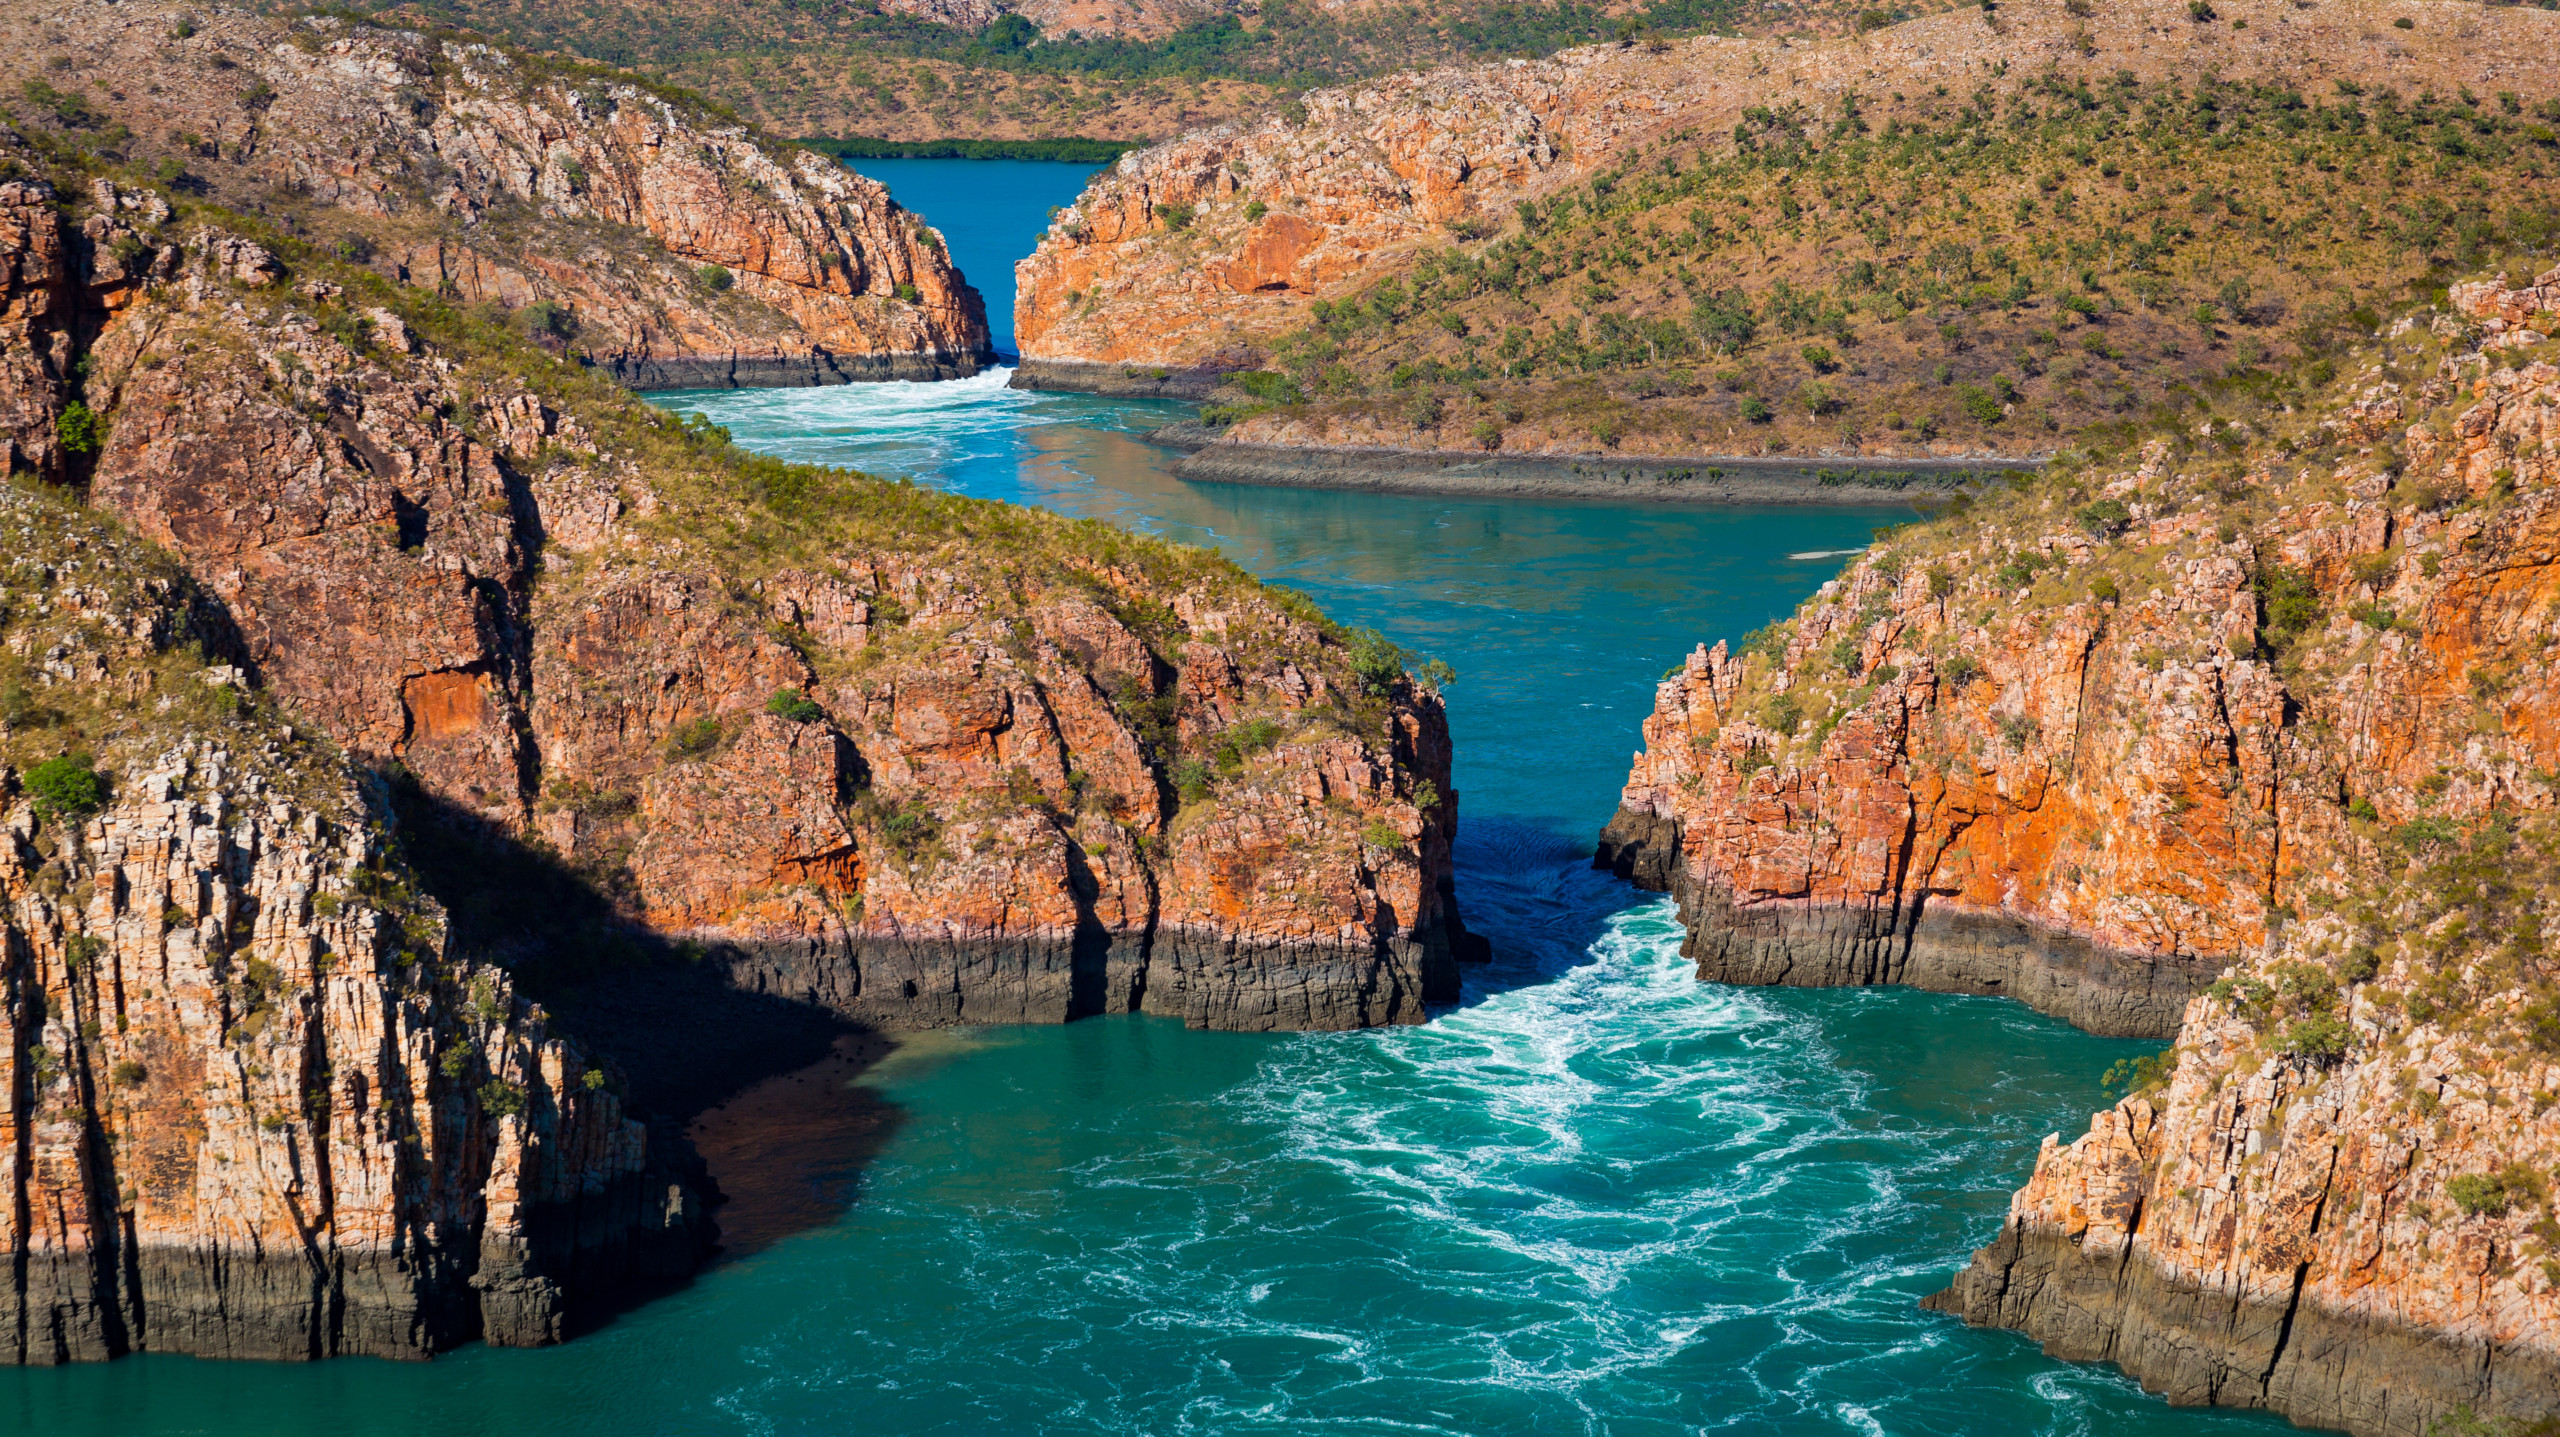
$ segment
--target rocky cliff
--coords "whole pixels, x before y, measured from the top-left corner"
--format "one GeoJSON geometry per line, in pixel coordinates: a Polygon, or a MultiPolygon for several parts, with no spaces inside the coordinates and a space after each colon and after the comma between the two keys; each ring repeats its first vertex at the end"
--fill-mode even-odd
{"type": "Polygon", "coordinates": [[[1786,624],[1693,653],[1662,685],[1602,860],[1680,896],[1702,977],[1813,984],[1905,981],[1955,992],[2004,992],[2102,1033],[2169,1035],[2195,989],[2299,907],[2299,884],[2356,851],[2367,826],[2539,803],[2555,694],[2542,681],[2555,376],[2527,319],[2556,304],[2549,276],[2541,287],[2466,286],[2434,330],[2406,327],[2347,378],[2257,376],[2175,439],[2155,441],[2123,468],[2090,467],[1999,491],[1959,516],[1897,535],[1854,563],[1786,624]]]}
{"type": "Polygon", "coordinates": [[[239,667],[205,660],[228,640],[218,607],[170,560],[56,497],[13,485],[0,491],[8,566],[0,575],[0,1043],[0,1242],[12,1259],[0,1296],[0,1360],[54,1362],[163,1350],[238,1357],[417,1356],[475,1337],[507,1346],[556,1341],[576,1305],[602,1301],[633,1280],[688,1271],[709,1239],[697,1176],[619,1104],[618,1082],[516,995],[506,974],[452,953],[438,909],[418,896],[363,788],[325,747],[285,722],[239,667]]]}
{"type": "Polygon", "coordinates": [[[2144,1088],[2068,1148],[2049,1142],[2002,1235],[1938,1304],[1978,1322],[2021,1328],[2064,1356],[2111,1359],[2176,1401],[2272,1407],[2308,1424],[2408,1435],[2456,1409],[2534,1418],[2560,1402],[2547,1192],[2550,971],[2542,956],[2560,694],[2549,681],[2560,586],[2560,269],[2527,284],[2456,284],[2447,311],[2400,321],[2366,347],[2303,374],[2250,376],[2126,459],[2071,466],[1887,536],[1784,625],[1694,654],[1665,680],[1600,861],[1677,894],[1701,977],[1749,983],[1897,983],[2012,996],[2101,1032],[2178,1037],[2144,1088]]]}
{"type": "Polygon", "coordinates": [[[1380,639],[1351,642],[1307,607],[1216,560],[1094,528],[832,472],[773,466],[683,427],[408,289],[345,290],[312,255],[294,268],[245,240],[182,231],[148,195],[101,181],[76,222],[24,185],[15,191],[28,352],[79,350],[81,401],[105,426],[96,454],[67,455],[36,383],[18,449],[183,558],[228,608],[251,664],[281,699],[363,759],[393,764],[450,820],[578,868],[650,933],[708,945],[759,982],[886,1024],[1016,1020],[1143,1008],[1222,1027],[1344,1027],[1414,1020],[1453,984],[1447,846],[1455,813],[1442,708],[1380,639]]]}
{"type": "Polygon", "coordinates": [[[1022,384],[1209,393],[1219,374],[1253,370],[1207,412],[1237,446],[1660,458],[1789,454],[1829,459],[2038,457],[2229,366],[2303,354],[2427,284],[2428,256],[2481,263],[2505,237],[2534,246],[2555,195],[2551,124],[2560,120],[2560,80],[2534,59],[2560,40],[2560,21],[2540,11],[2436,12],[2348,1],[2308,8],[2252,1],[2203,17],[2182,5],[2144,0],[2082,16],[2059,4],[1955,11],[1833,41],[1702,39],[1571,50],[1548,58],[1400,76],[1305,96],[1305,115],[1207,129],[1132,155],[1095,179],[1018,269],[1022,384]],[[2412,170],[2471,190],[2469,219],[2384,183],[2412,170]],[[2370,203],[2333,204],[2301,190],[2305,173],[2334,176],[2370,203]]]}
{"type": "Polygon", "coordinates": [[[31,98],[19,113],[52,148],[84,148],[168,174],[177,192],[264,214],[303,237],[406,281],[507,312],[540,343],[581,356],[637,388],[965,376],[991,357],[981,298],[952,266],[940,236],[873,183],[818,155],[761,137],[690,97],[619,74],[557,65],[460,35],[388,29],[326,17],[285,20],[227,7],[18,3],[8,13],[28,42],[0,60],[0,83],[31,98]]]}
{"type": "Polygon", "coordinates": [[[10,1003],[19,1212],[8,1232],[24,1285],[18,1357],[45,1362],[150,1348],[248,1355],[429,1352],[466,1339],[553,1341],[581,1304],[692,1263],[709,1236],[687,1159],[620,1111],[621,1085],[560,1030],[672,971],[845,1026],[902,1027],[1149,1011],[1221,1028],[1342,1028],[1420,1020],[1477,944],[1457,921],[1447,852],[1457,813],[1441,702],[1382,637],[1348,632],[1215,557],[1060,518],[747,455],[709,426],[682,424],[485,312],[387,277],[299,227],[201,202],[92,152],[75,164],[17,149],[0,192],[0,419],[21,498],[155,576],[116,603],[46,595],[92,561],[14,542],[10,622],[61,609],[52,630],[13,634],[6,711],[10,1003]]]}

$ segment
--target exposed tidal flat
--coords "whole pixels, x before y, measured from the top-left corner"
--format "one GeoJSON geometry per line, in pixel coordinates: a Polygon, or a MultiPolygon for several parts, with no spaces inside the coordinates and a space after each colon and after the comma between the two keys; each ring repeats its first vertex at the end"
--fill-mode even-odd
{"type": "MultiPolygon", "coordinates": [[[[1732,636],[1787,611],[1894,510],[1721,509],[1505,502],[1186,484],[1139,434],[1181,413],[1179,406],[1005,390],[1000,372],[963,382],[665,396],[769,452],[861,467],[1202,543],[1460,670],[1449,697],[1463,803],[1460,892],[1496,961],[1469,974],[1462,1004],[1421,1028],[1292,1036],[1199,1032],[1149,1017],[919,1034],[772,1081],[698,1120],[695,1134],[731,1192],[728,1257],[688,1285],[553,1350],[468,1349],[433,1363],[228,1364],[155,1356],[98,1366],[0,1371],[0,1430],[54,1433],[1673,1433],[2178,1433],[2280,1429],[2275,1418],[2172,1411],[2113,1372],[2050,1361],[2017,1336],[1971,1330],[1916,1308],[1988,1237],[2044,1134],[2082,1125],[2108,1062],[2154,1045],[2096,1039],[2010,1003],[1897,990],[1735,990],[1693,981],[1668,906],[1586,866],[1661,672],[1697,640],[1732,636]]],[[[965,269],[980,277],[960,213],[900,192],[946,227],[965,269]]]]}

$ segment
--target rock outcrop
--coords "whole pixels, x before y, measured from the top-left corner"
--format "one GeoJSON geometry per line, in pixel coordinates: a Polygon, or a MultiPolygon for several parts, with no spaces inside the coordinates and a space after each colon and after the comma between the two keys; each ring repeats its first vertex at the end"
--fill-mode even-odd
{"type": "Polygon", "coordinates": [[[699,1178],[674,1148],[622,1111],[617,1081],[514,994],[507,974],[449,952],[440,912],[416,895],[376,814],[343,764],[280,720],[237,667],[204,661],[228,639],[219,612],[169,560],[54,497],[0,487],[0,630],[0,1093],[0,1248],[11,1260],[0,1294],[0,1360],[43,1363],[161,1350],[233,1357],[420,1356],[474,1337],[505,1346],[557,1341],[573,1312],[646,1278],[689,1272],[710,1239],[699,1178]],[[100,744],[73,771],[106,770],[104,789],[62,786],[62,759],[35,756],[83,736],[100,744]]]}
{"type": "MultiPolygon", "coordinates": [[[[2540,313],[2560,275],[2532,288],[2467,287],[2440,335],[2404,332],[2365,377],[2332,396],[2321,428],[2266,415],[2255,426],[2281,432],[2236,464],[2154,443],[2130,471],[2058,478],[1880,546],[1744,650],[1703,646],[1663,682],[1600,862],[1679,896],[1701,977],[1752,983],[1906,982],[1953,992],[2005,993],[2101,1033],[2168,1036],[2196,987],[2266,939],[2305,881],[2357,850],[2356,813],[2386,823],[2548,799],[2539,779],[2560,694],[2544,681],[2546,552],[2559,480],[2547,360],[2508,363],[2542,337],[2499,309],[2540,313]]],[[[2252,423],[2204,430],[2246,447],[2252,423]]]]}
{"type": "Polygon", "coordinates": [[[621,1108],[622,1082],[522,990],[563,994],[562,1014],[665,969],[850,1027],[1034,1021],[1143,1010],[1225,1029],[1341,1028],[1419,1021],[1479,945],[1457,920],[1447,851],[1457,812],[1442,705],[1383,638],[1349,633],[1222,560],[1093,525],[746,454],[465,306],[366,268],[338,246],[135,179],[86,175],[15,148],[0,194],[0,418],[21,512],[60,517],[74,538],[9,543],[0,711],[0,896],[11,905],[0,970],[9,998],[16,1360],[61,1361],[149,1350],[292,1357],[558,1340],[582,1308],[697,1261],[711,1176],[621,1108]],[[122,564],[147,576],[102,599],[87,586],[122,564]]]}
{"type": "Polygon", "coordinates": [[[2560,1405],[2560,1271],[2549,1210],[2556,970],[2547,964],[2560,627],[2560,269],[2520,287],[2500,279],[2454,287],[2451,312],[2402,321],[2346,362],[2143,448],[2137,464],[2068,470],[1885,539],[1784,626],[1696,652],[1665,682],[1600,861],[1678,896],[1701,977],[1749,983],[1902,983],[2014,996],[2102,1033],[2177,1035],[2177,1047],[2078,1142],[2049,1141],[1999,1237],[1933,1306],[2035,1336],[2057,1355],[2112,1361],[2176,1402],[2272,1408],[2306,1424],[2412,1437],[2462,1408],[2484,1419],[2539,1418],[2560,1405]]]}
{"type": "Polygon", "coordinates": [[[747,457],[541,358],[455,362],[496,337],[430,302],[401,315],[350,297],[316,272],[289,285],[274,258],[231,259],[243,242],[152,228],[148,199],[101,187],[78,228],[20,185],[21,282],[50,308],[23,343],[41,353],[80,345],[85,403],[105,419],[100,452],[73,462],[40,416],[17,441],[199,572],[239,626],[246,658],[284,701],[364,760],[395,764],[447,818],[589,872],[648,933],[705,945],[750,981],[884,1025],[1047,1019],[1141,1008],[1228,1027],[1347,1027],[1415,1020],[1454,989],[1447,847],[1455,816],[1441,704],[1389,659],[1360,667],[1337,629],[1222,562],[1055,519],[747,457]],[[70,256],[121,249],[134,263],[81,284],[70,256]]]}
{"type": "Polygon", "coordinates": [[[417,285],[512,311],[539,342],[583,357],[637,388],[778,385],[966,376],[993,358],[981,298],[952,265],[940,236],[871,181],[822,156],[759,136],[694,99],[621,74],[563,67],[472,40],[317,17],[287,21],[229,7],[19,2],[11,23],[36,40],[0,60],[0,79],[14,91],[32,82],[64,98],[29,117],[59,124],[68,140],[121,125],[125,152],[157,156],[187,185],[417,285]]]}

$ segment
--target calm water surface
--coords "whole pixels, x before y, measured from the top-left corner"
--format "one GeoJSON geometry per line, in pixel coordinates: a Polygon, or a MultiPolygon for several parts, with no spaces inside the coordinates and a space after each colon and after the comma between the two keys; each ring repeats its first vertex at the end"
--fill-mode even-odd
{"type": "MultiPolygon", "coordinates": [[[[2015,1336],[1973,1332],[1914,1307],[1990,1235],[2043,1134],[2081,1126],[2109,1061],[2142,1046],[2094,1039],[2008,1003],[1889,991],[1800,992],[1702,987],[1687,976],[1667,906],[1586,869],[1659,675],[1697,640],[1733,636],[1787,610],[1838,565],[1788,555],[1856,546],[1893,512],[1686,510],[1452,501],[1182,484],[1137,436],[1170,409],[1001,390],[1001,379],[677,397],[773,453],[860,466],[1199,543],[1454,664],[1463,903],[1499,959],[1469,977],[1464,1005],[1424,1027],[1378,1033],[1282,1036],[1194,1033],[1155,1018],[926,1035],[857,1080],[898,1118],[868,1167],[815,1175],[852,1191],[840,1218],[714,1268],[685,1290],[552,1351],[467,1350],[423,1366],[353,1360],[298,1368],[154,1357],[89,1368],[0,1372],[0,1431],[54,1434],[1235,1433],[2270,1433],[2280,1422],[2170,1410],[2111,1373],[2049,1361],[2015,1336]]],[[[964,268],[998,300],[992,278],[1084,171],[911,162],[878,168],[948,232],[964,268]]]]}

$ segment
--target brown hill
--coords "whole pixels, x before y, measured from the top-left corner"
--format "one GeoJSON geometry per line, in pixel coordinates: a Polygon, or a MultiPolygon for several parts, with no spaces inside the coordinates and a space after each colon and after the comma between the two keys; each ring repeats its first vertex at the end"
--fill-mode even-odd
{"type": "Polygon", "coordinates": [[[2511,246],[2548,244],[2560,159],[2552,141],[2560,79],[2533,59],[2560,38],[2560,19],[2545,12],[2340,0],[2315,7],[2235,3],[2198,22],[2183,5],[2141,4],[2082,18],[2063,3],[1953,13],[1859,38],[1800,45],[1714,40],[1574,52],[1540,63],[1457,70],[1308,96],[1307,122],[1219,128],[1142,153],[1097,180],[1021,267],[1017,331],[1042,383],[1108,382],[1115,369],[1278,370],[1223,407],[1249,442],[1575,453],[2033,454],[2370,324],[2372,309],[2511,246]]]}

